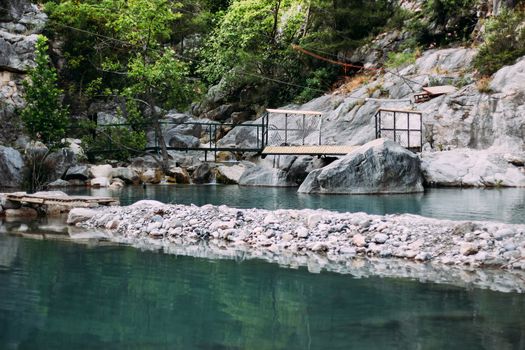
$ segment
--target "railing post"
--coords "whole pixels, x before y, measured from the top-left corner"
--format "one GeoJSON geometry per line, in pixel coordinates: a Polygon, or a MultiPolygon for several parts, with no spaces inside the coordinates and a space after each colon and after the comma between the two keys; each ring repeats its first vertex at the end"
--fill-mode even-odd
{"type": "Polygon", "coordinates": [[[284,144],[287,145],[287,141],[288,127],[288,115],[289,114],[285,113],[285,140],[284,144]]]}
{"type": "Polygon", "coordinates": [[[319,146],[322,145],[322,129],[323,119],[323,115],[321,115],[323,114],[319,115],[320,120],[319,125],[319,138],[318,142],[319,146]]]}
{"type": "Polygon", "coordinates": [[[411,113],[407,112],[407,148],[410,149],[410,114],[411,113]]]}
{"type": "Polygon", "coordinates": [[[302,123],[302,145],[306,144],[305,143],[305,136],[306,132],[305,123],[305,114],[303,114],[302,123]]]}
{"type": "Polygon", "coordinates": [[[375,127],[376,139],[380,138],[379,124],[379,120],[380,110],[378,110],[375,115],[375,127]]]}
{"type": "Polygon", "coordinates": [[[393,115],[393,136],[394,142],[397,142],[396,137],[396,113],[394,110],[393,115]]]}
{"type": "Polygon", "coordinates": [[[265,146],[268,146],[269,142],[269,121],[270,115],[268,112],[266,119],[266,139],[265,146]]]}

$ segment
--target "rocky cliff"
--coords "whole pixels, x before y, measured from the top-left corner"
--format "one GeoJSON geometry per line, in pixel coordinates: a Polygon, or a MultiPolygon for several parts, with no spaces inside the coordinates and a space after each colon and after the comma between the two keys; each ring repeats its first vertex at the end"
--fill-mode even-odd
{"type": "Polygon", "coordinates": [[[45,14],[40,11],[39,7],[25,0],[0,0],[0,125],[0,144],[12,143],[20,133],[20,123],[14,112],[24,105],[21,83],[28,69],[34,65],[34,48],[38,33],[42,31],[47,18],[45,14]]]}

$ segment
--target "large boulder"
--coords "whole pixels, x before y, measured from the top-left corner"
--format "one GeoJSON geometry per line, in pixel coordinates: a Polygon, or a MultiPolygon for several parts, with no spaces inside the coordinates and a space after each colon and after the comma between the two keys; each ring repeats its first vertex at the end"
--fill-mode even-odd
{"type": "Polygon", "coordinates": [[[214,177],[214,168],[208,163],[202,163],[202,164],[196,167],[192,175],[192,179],[194,183],[199,184],[203,184],[210,183],[214,177]]]}
{"type": "Polygon", "coordinates": [[[22,183],[23,179],[23,175],[24,161],[20,152],[12,148],[8,147],[0,146],[0,187],[19,187],[22,183]]]}
{"type": "Polygon", "coordinates": [[[101,177],[111,178],[113,169],[111,165],[107,164],[103,164],[105,165],[94,165],[90,167],[90,175],[92,178],[96,178],[101,177]]]}
{"type": "Polygon", "coordinates": [[[376,139],[356,149],[344,157],[323,168],[312,171],[299,188],[299,192],[307,193],[356,194],[389,193],[404,193],[423,192],[423,188],[420,161],[416,155],[390,140],[386,139],[376,139]]]}
{"type": "Polygon", "coordinates": [[[64,177],[65,180],[80,180],[84,181],[88,179],[90,177],[90,173],[89,168],[87,165],[75,165],[77,166],[70,167],[67,171],[64,177]]]}
{"type": "Polygon", "coordinates": [[[93,187],[99,188],[102,187],[109,187],[111,183],[109,178],[107,177],[96,177],[92,179],[91,178],[90,185],[93,187]]]}
{"type": "Polygon", "coordinates": [[[184,169],[180,167],[171,167],[169,170],[169,175],[166,180],[170,183],[184,184],[188,184],[191,183],[191,178],[187,171],[184,169]]]}
{"type": "Polygon", "coordinates": [[[123,180],[125,183],[130,184],[136,184],[140,183],[140,178],[136,171],[131,168],[127,167],[118,167],[112,169],[111,176],[113,178],[117,178],[123,180]]]}
{"type": "Polygon", "coordinates": [[[438,186],[494,187],[525,187],[525,171],[518,155],[510,155],[488,150],[456,149],[456,150],[437,152],[422,153],[422,169],[425,180],[429,185],[438,186]]]}
{"type": "Polygon", "coordinates": [[[216,178],[218,183],[227,184],[238,184],[242,176],[246,169],[247,168],[243,165],[236,164],[231,166],[223,165],[218,166],[216,172],[217,170],[216,178]]]}

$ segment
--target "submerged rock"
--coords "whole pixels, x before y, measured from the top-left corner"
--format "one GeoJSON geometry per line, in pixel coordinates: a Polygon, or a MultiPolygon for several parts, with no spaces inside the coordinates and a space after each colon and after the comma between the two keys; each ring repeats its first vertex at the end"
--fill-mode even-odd
{"type": "Polygon", "coordinates": [[[311,172],[300,187],[298,192],[305,193],[324,193],[357,194],[380,193],[410,193],[423,191],[422,178],[419,159],[416,155],[390,140],[384,139],[377,139],[362,146],[340,159],[323,168],[311,172]]]}

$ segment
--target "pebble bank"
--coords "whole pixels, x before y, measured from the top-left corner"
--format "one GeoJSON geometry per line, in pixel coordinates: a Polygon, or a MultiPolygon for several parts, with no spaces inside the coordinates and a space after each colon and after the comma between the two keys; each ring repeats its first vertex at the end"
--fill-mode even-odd
{"type": "Polygon", "coordinates": [[[141,201],[127,207],[112,207],[101,209],[73,209],[69,214],[68,223],[86,229],[103,229],[111,240],[152,249],[162,248],[168,252],[197,256],[248,258],[260,258],[293,267],[306,266],[313,272],[324,270],[352,273],[357,276],[370,274],[395,277],[408,277],[457,284],[469,284],[504,291],[514,291],[525,292],[525,225],[515,225],[491,222],[456,221],[432,219],[408,214],[378,216],[361,213],[339,213],[322,210],[287,210],[239,209],[222,206],[207,205],[203,206],[168,205],[154,201],[141,201]]]}

